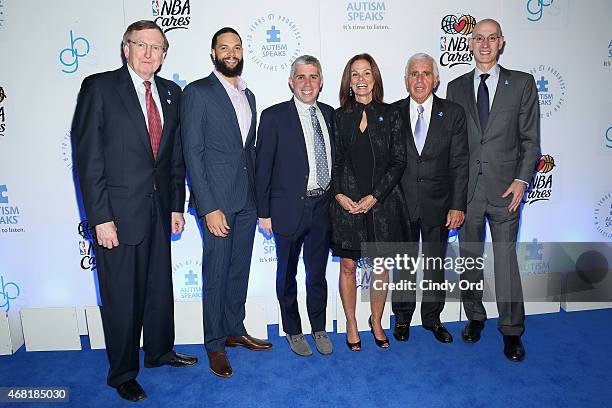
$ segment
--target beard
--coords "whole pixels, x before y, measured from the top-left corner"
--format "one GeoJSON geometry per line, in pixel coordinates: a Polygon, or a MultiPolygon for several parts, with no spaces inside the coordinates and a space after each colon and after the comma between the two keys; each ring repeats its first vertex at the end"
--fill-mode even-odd
{"type": "Polygon", "coordinates": [[[214,63],[216,70],[220,72],[223,75],[230,78],[240,76],[243,70],[243,59],[240,59],[234,68],[229,67],[221,60],[215,58],[214,63]]]}

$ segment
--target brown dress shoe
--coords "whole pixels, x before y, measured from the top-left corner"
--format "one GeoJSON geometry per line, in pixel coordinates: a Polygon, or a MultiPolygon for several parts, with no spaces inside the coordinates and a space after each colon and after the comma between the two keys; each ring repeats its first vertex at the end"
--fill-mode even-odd
{"type": "Polygon", "coordinates": [[[228,378],[232,376],[233,372],[225,351],[221,351],[217,352],[207,352],[208,357],[209,361],[209,365],[210,369],[214,374],[224,378],[228,378]]]}
{"type": "Polygon", "coordinates": [[[258,339],[251,336],[247,334],[247,335],[232,337],[228,337],[226,340],[226,347],[232,347],[241,346],[254,351],[264,351],[272,349],[272,344],[264,340],[258,339]]]}

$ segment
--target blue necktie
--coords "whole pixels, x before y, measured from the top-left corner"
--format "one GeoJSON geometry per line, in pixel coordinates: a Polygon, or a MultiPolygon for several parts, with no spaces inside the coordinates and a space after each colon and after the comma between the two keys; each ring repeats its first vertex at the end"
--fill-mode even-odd
{"type": "Polygon", "coordinates": [[[480,76],[481,80],[478,88],[477,95],[477,107],[481,128],[484,133],[488,123],[489,113],[489,93],[486,81],[490,74],[481,74],[480,76]]]}
{"type": "Polygon", "coordinates": [[[308,107],[309,108],[314,134],[314,151],[316,167],[316,181],[320,188],[326,189],[330,180],[328,164],[323,133],[317,116],[315,106],[308,107]]]}
{"type": "Polygon", "coordinates": [[[423,114],[425,108],[421,105],[417,105],[418,118],[415,127],[414,136],[414,140],[417,150],[420,156],[424,146],[427,133],[427,128],[423,114]]]}

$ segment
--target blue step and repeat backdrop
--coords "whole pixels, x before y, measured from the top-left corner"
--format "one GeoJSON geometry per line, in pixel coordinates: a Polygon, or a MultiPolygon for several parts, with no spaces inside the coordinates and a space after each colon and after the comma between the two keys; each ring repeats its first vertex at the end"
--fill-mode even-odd
{"type": "MultiPolygon", "coordinates": [[[[71,145],[70,126],[81,80],[92,73],[120,67],[120,42],[126,26],[137,19],[153,19],[165,30],[171,45],[160,74],[183,86],[212,72],[209,50],[211,36],[220,26],[234,26],[244,38],[245,79],[257,97],[258,111],[290,97],[287,81],[289,66],[297,55],[308,53],[319,57],[323,66],[324,87],[320,100],[336,107],[341,71],[351,55],[369,51],[380,64],[385,86],[385,101],[392,102],[406,96],[403,75],[406,59],[415,52],[427,52],[439,61],[441,82],[436,94],[444,96],[447,82],[471,69],[473,60],[466,43],[474,22],[491,16],[501,22],[506,41],[500,64],[534,74],[540,99],[542,156],[532,190],[525,198],[520,238],[523,242],[608,242],[612,240],[612,179],[609,166],[612,155],[612,5],[609,0],[437,0],[426,2],[395,0],[374,1],[316,0],[305,2],[273,0],[223,2],[203,0],[60,0],[56,1],[0,0],[0,310],[8,310],[18,302],[29,307],[75,306],[80,309],[98,303],[94,259],[87,223],[79,207],[71,145]]],[[[200,301],[201,297],[201,238],[194,218],[189,214],[185,232],[173,244],[173,274],[176,301],[200,301]]],[[[275,263],[274,241],[256,232],[248,296],[265,296],[269,323],[278,321],[274,287],[275,263]]],[[[338,263],[330,259],[329,286],[335,290],[338,263]]]]}

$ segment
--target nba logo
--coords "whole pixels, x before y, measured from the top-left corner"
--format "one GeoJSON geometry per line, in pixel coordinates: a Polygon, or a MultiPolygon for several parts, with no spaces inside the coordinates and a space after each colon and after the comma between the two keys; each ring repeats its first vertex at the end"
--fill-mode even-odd
{"type": "Polygon", "coordinates": [[[154,17],[157,16],[159,16],[159,4],[158,0],[153,0],[151,1],[152,9],[152,13],[154,17]]]}

